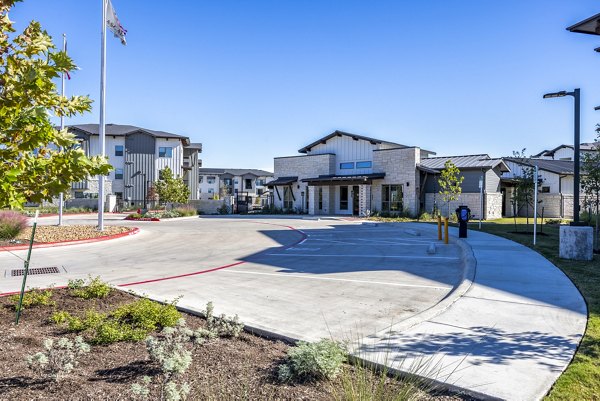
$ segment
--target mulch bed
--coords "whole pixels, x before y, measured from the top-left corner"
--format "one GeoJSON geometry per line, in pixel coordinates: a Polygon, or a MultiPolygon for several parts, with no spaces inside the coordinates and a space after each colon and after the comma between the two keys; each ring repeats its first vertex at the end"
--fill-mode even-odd
{"type": "MultiPolygon", "coordinates": [[[[24,311],[19,325],[14,326],[14,306],[7,297],[0,298],[0,390],[0,400],[132,400],[131,384],[139,381],[145,375],[152,376],[158,373],[155,367],[149,362],[144,342],[124,342],[103,346],[92,346],[91,352],[82,358],[78,367],[60,382],[54,382],[38,377],[26,367],[25,356],[42,350],[42,343],[45,338],[74,337],[48,320],[55,310],[63,310],[79,315],[92,307],[99,311],[107,311],[136,299],[133,295],[115,290],[105,299],[89,300],[72,297],[67,289],[55,289],[53,298],[58,306],[39,306],[24,311]]],[[[210,340],[206,345],[194,347],[192,364],[185,377],[191,386],[190,400],[330,400],[334,398],[332,390],[340,385],[335,382],[313,382],[287,385],[278,383],[276,379],[277,366],[283,361],[289,345],[283,342],[258,337],[248,333],[242,333],[239,338],[210,340]]],[[[189,327],[194,328],[204,326],[205,322],[202,318],[184,314],[189,327]]],[[[430,396],[425,393],[423,399],[448,400],[466,400],[470,398],[446,395],[430,396]]],[[[156,399],[158,389],[154,388],[149,399],[156,399]]],[[[396,382],[390,378],[390,386],[397,386],[396,382]]]]}
{"type": "Polygon", "coordinates": [[[155,217],[144,217],[136,218],[128,216],[123,220],[136,221],[160,221],[160,219],[155,217]]]}
{"type": "MultiPolygon", "coordinates": [[[[98,231],[97,226],[87,225],[75,225],[53,226],[38,225],[36,228],[34,243],[38,244],[90,239],[114,235],[129,232],[135,228],[120,226],[105,226],[104,231],[98,231]]],[[[0,241],[0,247],[21,246],[29,243],[32,228],[28,227],[12,241],[0,241]]]]}

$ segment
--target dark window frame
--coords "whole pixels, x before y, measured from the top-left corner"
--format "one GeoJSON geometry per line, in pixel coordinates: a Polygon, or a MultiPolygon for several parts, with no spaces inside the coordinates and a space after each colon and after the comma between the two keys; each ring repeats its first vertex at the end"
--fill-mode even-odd
{"type": "Polygon", "coordinates": [[[355,167],[355,163],[353,162],[343,162],[339,164],[340,171],[341,170],[350,169],[354,169],[355,167]]]}
{"type": "Polygon", "coordinates": [[[122,168],[116,168],[115,171],[115,180],[122,180],[124,177],[124,172],[122,168]]]}
{"type": "Polygon", "coordinates": [[[340,186],[340,200],[339,209],[342,210],[348,210],[349,204],[349,191],[348,186],[340,186]]]}
{"type": "Polygon", "coordinates": [[[386,184],[382,186],[382,203],[381,208],[382,212],[395,213],[399,213],[403,212],[403,184],[386,184]]]}
{"type": "Polygon", "coordinates": [[[124,145],[115,145],[115,156],[123,156],[124,154],[124,145]]]}
{"type": "Polygon", "coordinates": [[[173,147],[159,147],[159,157],[164,158],[172,158],[173,151],[173,147]]]}
{"type": "Polygon", "coordinates": [[[372,168],[372,162],[370,161],[358,161],[360,162],[356,162],[356,169],[367,169],[372,168]]]}

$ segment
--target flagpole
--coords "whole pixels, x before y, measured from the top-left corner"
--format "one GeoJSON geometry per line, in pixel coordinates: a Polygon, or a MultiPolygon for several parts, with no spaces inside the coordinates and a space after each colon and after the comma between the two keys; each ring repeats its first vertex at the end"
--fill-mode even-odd
{"type": "MultiPolygon", "coordinates": [[[[99,129],[100,155],[104,157],[105,155],[105,91],[106,69],[106,24],[107,0],[101,0],[102,4],[102,23],[101,46],[101,65],[100,106],[99,129]]],[[[104,176],[99,174],[98,179],[99,183],[98,206],[98,229],[103,232],[104,228],[104,176]]]]}
{"type": "MultiPolygon", "coordinates": [[[[64,196],[62,191],[59,195],[58,216],[58,225],[61,226],[63,221],[63,216],[64,196]]],[[[63,71],[61,75],[61,96],[64,97],[65,95],[65,72],[63,71]]],[[[60,130],[62,131],[64,128],[64,115],[61,114],[60,119],[60,130]]],[[[66,52],[66,34],[63,33],[63,52],[67,53],[66,52]]]]}

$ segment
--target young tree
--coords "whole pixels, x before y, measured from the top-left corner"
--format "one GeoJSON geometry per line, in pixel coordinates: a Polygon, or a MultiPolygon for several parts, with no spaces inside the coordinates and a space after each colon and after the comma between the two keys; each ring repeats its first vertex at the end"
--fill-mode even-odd
{"type": "Polygon", "coordinates": [[[526,225],[529,226],[529,207],[533,206],[535,185],[534,178],[534,168],[529,163],[529,159],[525,154],[526,149],[522,149],[522,151],[513,151],[513,157],[520,160],[522,174],[514,176],[514,190],[512,194],[511,201],[513,205],[515,224],[515,230],[517,229],[516,218],[523,207],[526,207],[526,225]]]}
{"type": "Polygon", "coordinates": [[[165,167],[160,173],[160,177],[158,181],[155,182],[155,189],[161,202],[186,203],[190,195],[190,190],[181,177],[175,177],[172,171],[169,167],[165,167]]]}
{"type": "Polygon", "coordinates": [[[581,165],[583,173],[581,180],[581,187],[586,196],[586,204],[595,211],[595,226],[596,248],[600,248],[599,244],[600,240],[599,241],[600,199],[600,125],[598,125],[596,131],[598,135],[594,142],[596,151],[585,153],[582,158],[582,165],[581,165]]]}
{"type": "Polygon", "coordinates": [[[461,185],[465,177],[460,176],[460,171],[451,160],[447,160],[444,165],[444,168],[441,172],[438,182],[440,189],[439,193],[442,197],[443,201],[447,203],[447,216],[450,217],[450,202],[458,200],[462,190],[461,185]]]}
{"type": "Polygon", "coordinates": [[[56,50],[51,38],[38,22],[32,21],[22,33],[13,38],[15,30],[8,14],[16,0],[1,0],[0,7],[0,161],[0,207],[20,208],[26,201],[39,202],[50,200],[61,192],[68,192],[72,182],[81,181],[91,175],[106,174],[112,169],[106,158],[86,156],[73,135],[64,130],[57,130],[51,122],[51,117],[70,117],[91,110],[91,100],[86,96],[61,97],[53,80],[63,73],[76,69],[74,62],[64,52],[56,50]]]}

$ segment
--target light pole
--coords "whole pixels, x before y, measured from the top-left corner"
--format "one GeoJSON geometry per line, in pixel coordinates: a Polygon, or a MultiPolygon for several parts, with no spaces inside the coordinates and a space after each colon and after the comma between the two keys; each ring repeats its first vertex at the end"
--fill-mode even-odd
{"type": "Polygon", "coordinates": [[[574,220],[572,225],[579,225],[579,199],[580,177],[580,89],[576,88],[573,92],[559,91],[561,92],[548,93],[543,96],[544,99],[568,96],[574,97],[574,105],[575,109],[574,122],[574,196],[573,214],[574,220]]]}

